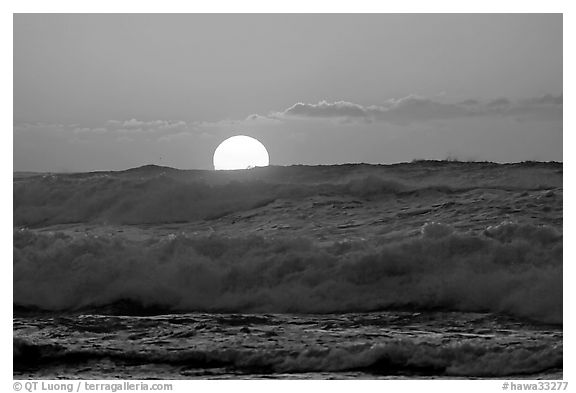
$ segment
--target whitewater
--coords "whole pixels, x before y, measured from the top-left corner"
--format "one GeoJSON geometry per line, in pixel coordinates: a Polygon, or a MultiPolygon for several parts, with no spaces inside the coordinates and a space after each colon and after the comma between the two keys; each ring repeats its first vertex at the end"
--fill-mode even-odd
{"type": "Polygon", "coordinates": [[[423,161],[406,164],[272,167],[238,171],[185,171],[151,165],[126,171],[70,174],[14,174],[14,376],[25,378],[356,378],[562,378],[562,165],[557,163],[498,164],[423,161]]]}

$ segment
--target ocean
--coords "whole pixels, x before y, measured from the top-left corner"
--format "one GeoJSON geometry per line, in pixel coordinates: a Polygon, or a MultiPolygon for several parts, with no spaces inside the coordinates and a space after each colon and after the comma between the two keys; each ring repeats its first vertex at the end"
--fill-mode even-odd
{"type": "Polygon", "coordinates": [[[396,311],[390,312],[318,314],[275,314],[193,313],[140,316],[88,314],[17,316],[14,326],[16,337],[27,337],[15,340],[15,378],[79,379],[142,379],[155,378],[178,379],[212,378],[223,379],[326,379],[453,378],[562,379],[562,330],[558,326],[528,323],[524,321],[485,313],[396,311]]]}
{"type": "Polygon", "coordinates": [[[562,165],[555,163],[494,164],[490,163],[420,162],[388,166],[354,165],[315,167],[269,167],[237,172],[187,171],[151,166],[120,172],[99,172],[79,174],[14,174],[14,378],[77,379],[326,379],[499,378],[562,379],[562,165]]]}

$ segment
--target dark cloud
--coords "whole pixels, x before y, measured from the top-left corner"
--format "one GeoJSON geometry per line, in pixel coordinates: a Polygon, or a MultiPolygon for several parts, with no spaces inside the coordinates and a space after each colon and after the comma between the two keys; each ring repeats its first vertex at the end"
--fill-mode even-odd
{"type": "Polygon", "coordinates": [[[548,105],[559,106],[557,105],[562,106],[563,104],[563,96],[561,95],[557,96],[549,95],[550,94],[542,96],[533,98],[526,99],[522,101],[525,104],[548,105]]]}
{"type": "Polygon", "coordinates": [[[383,121],[388,121],[394,123],[407,123],[415,121],[420,121],[455,118],[469,116],[473,114],[473,110],[466,107],[453,104],[448,104],[422,97],[416,96],[410,96],[402,98],[388,101],[382,106],[374,106],[369,108],[369,112],[376,120],[383,121]]]}
{"type": "Polygon", "coordinates": [[[330,102],[322,101],[317,104],[298,103],[282,112],[271,114],[272,118],[314,118],[335,119],[342,121],[387,122],[401,124],[434,120],[445,120],[469,117],[488,116],[514,116],[519,118],[528,117],[533,120],[541,120],[562,119],[563,96],[548,95],[520,100],[514,102],[506,98],[501,98],[485,101],[471,99],[456,103],[448,103],[414,95],[401,98],[388,100],[381,105],[364,106],[346,101],[330,102]]]}
{"type": "Polygon", "coordinates": [[[508,105],[502,105],[492,109],[499,115],[516,117],[519,120],[552,120],[557,119],[561,120],[563,115],[563,96],[544,95],[544,96],[529,98],[521,100],[515,103],[508,102],[508,105]]]}

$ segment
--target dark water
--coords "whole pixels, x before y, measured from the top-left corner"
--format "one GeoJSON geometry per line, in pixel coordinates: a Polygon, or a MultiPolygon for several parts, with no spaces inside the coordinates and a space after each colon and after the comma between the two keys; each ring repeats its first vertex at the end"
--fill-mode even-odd
{"type": "Polygon", "coordinates": [[[14,378],[146,379],[151,378],[181,379],[196,378],[287,378],[300,379],[397,378],[541,378],[558,379],[562,377],[562,326],[533,324],[495,314],[444,312],[396,312],[385,312],[309,315],[277,314],[214,314],[202,313],[144,316],[78,315],[42,315],[17,317],[14,321],[15,349],[14,378]]]}
{"type": "Polygon", "coordinates": [[[123,172],[43,175],[14,179],[14,375],[18,378],[309,378],[561,378],[563,302],[562,164],[554,163],[520,163],[516,164],[419,162],[387,166],[355,165],[320,167],[274,167],[243,171],[182,171],[169,168],[145,167],[123,172]]]}

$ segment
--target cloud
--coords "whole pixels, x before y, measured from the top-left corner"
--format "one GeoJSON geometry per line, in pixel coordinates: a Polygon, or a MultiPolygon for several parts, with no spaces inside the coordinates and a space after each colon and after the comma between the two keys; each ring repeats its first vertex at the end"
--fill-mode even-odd
{"type": "Polygon", "coordinates": [[[260,115],[256,114],[251,114],[241,123],[244,124],[248,124],[248,125],[253,123],[266,124],[275,124],[280,123],[280,120],[270,117],[260,115]]]}
{"type": "Polygon", "coordinates": [[[370,114],[375,120],[382,121],[388,121],[394,123],[407,123],[415,121],[419,121],[449,119],[469,116],[474,113],[468,107],[445,103],[418,96],[411,95],[403,98],[389,100],[382,106],[372,106],[368,108],[370,114]]]}
{"type": "Polygon", "coordinates": [[[164,131],[177,130],[177,132],[182,132],[182,130],[187,128],[187,123],[183,121],[157,120],[147,121],[143,121],[132,118],[133,119],[123,121],[117,120],[109,120],[107,124],[117,131],[133,133],[142,132],[146,132],[151,133],[164,131]]]}
{"type": "Polygon", "coordinates": [[[15,135],[40,137],[55,137],[73,143],[87,143],[93,141],[103,141],[107,140],[116,141],[132,141],[143,139],[148,141],[159,140],[165,141],[170,140],[169,136],[174,135],[181,137],[187,135],[191,135],[198,131],[194,124],[188,125],[185,121],[161,120],[144,121],[133,118],[126,120],[110,120],[106,121],[102,124],[88,125],[84,124],[63,124],[40,122],[22,122],[14,124],[14,129],[15,135]]]}
{"type": "Polygon", "coordinates": [[[342,122],[358,121],[367,122],[386,122],[398,124],[405,124],[415,122],[423,122],[433,120],[444,120],[471,117],[488,116],[511,116],[519,118],[529,117],[534,120],[541,120],[562,119],[563,97],[559,96],[548,95],[515,101],[505,98],[501,98],[485,101],[470,99],[456,103],[449,103],[415,95],[410,95],[402,98],[391,99],[379,105],[364,106],[350,102],[344,101],[331,102],[321,101],[317,104],[297,103],[283,111],[270,114],[268,117],[274,119],[312,118],[329,119],[335,119],[342,122]]]}
{"type": "Polygon", "coordinates": [[[563,96],[561,95],[557,96],[549,95],[550,94],[542,96],[533,98],[526,99],[522,101],[525,104],[548,105],[557,106],[562,106],[563,104],[563,96]]]}
{"type": "Polygon", "coordinates": [[[144,120],[133,118],[118,120],[109,120],[99,124],[69,124],[38,122],[18,122],[14,124],[14,135],[23,138],[37,137],[46,138],[51,137],[73,141],[139,140],[169,142],[185,139],[189,136],[213,135],[220,136],[234,133],[257,132],[268,132],[272,130],[286,130],[286,127],[293,127],[287,132],[294,132],[299,129],[290,121],[297,119],[308,121],[314,120],[324,122],[331,127],[331,123],[344,124],[389,124],[397,126],[414,125],[423,125],[434,126],[434,121],[459,119],[502,118],[520,121],[548,121],[561,122],[563,114],[563,95],[545,95],[514,100],[504,97],[485,100],[473,98],[449,103],[446,97],[438,96],[429,98],[415,95],[410,95],[405,97],[390,99],[377,105],[363,105],[347,101],[339,101],[331,102],[324,100],[314,103],[299,102],[284,110],[272,112],[267,115],[253,113],[242,119],[209,121],[155,120],[144,120]]]}
{"type": "Polygon", "coordinates": [[[86,127],[77,127],[73,129],[73,133],[76,134],[91,134],[89,133],[98,134],[103,134],[108,132],[108,129],[104,127],[98,127],[94,128],[86,127]]]}
{"type": "Polygon", "coordinates": [[[344,101],[340,101],[332,103],[326,101],[322,101],[317,104],[312,104],[298,103],[287,109],[283,113],[284,115],[289,116],[314,117],[320,117],[324,118],[337,117],[362,118],[367,116],[367,110],[360,105],[344,101]]]}
{"type": "Polygon", "coordinates": [[[525,117],[543,119],[549,120],[554,119],[562,119],[563,113],[563,96],[544,95],[544,96],[521,100],[518,105],[508,108],[508,114],[514,116],[525,118],[525,117]]]}
{"type": "Polygon", "coordinates": [[[70,129],[79,125],[77,124],[64,124],[58,123],[36,122],[33,123],[29,122],[21,122],[19,123],[15,123],[13,126],[15,132],[25,132],[32,131],[32,132],[40,130],[47,130],[59,132],[65,132],[70,129]]]}

